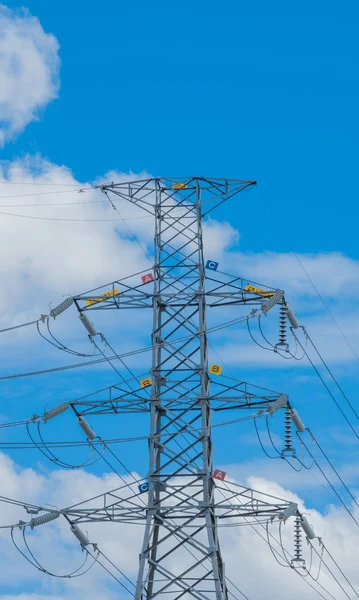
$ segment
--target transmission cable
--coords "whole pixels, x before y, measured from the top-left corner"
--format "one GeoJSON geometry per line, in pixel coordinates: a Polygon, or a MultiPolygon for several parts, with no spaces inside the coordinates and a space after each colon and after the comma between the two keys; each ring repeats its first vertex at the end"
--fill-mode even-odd
{"type": "MultiPolygon", "coordinates": [[[[61,367],[57,367],[36,371],[12,375],[2,376],[0,377],[0,381],[5,380],[31,376],[72,369],[79,368],[101,363],[121,357],[126,357],[145,352],[152,351],[152,346],[148,346],[148,347],[137,350],[124,353],[120,355],[92,360],[81,363],[76,363],[72,365],[66,365],[61,367]]],[[[252,317],[248,315],[224,323],[207,330],[206,334],[213,331],[218,331],[226,328],[252,317]]],[[[177,343],[193,337],[191,334],[178,339],[171,341],[171,344],[177,343]]],[[[198,337],[205,335],[205,334],[201,332],[195,335],[198,337]]],[[[34,321],[35,324],[38,321],[34,321]]]]}
{"type": "Polygon", "coordinates": [[[297,261],[304,273],[317,295],[333,322],[340,332],[343,338],[352,352],[356,359],[359,361],[359,357],[355,351],[353,347],[345,335],[342,329],[336,320],[323,298],[318,289],[309,275],[298,255],[294,250],[290,243],[288,238],[275,215],[256,182],[256,186],[261,197],[277,226],[283,237],[286,241],[291,252],[297,261]]]}
{"type": "Polygon", "coordinates": [[[133,598],[134,596],[134,595],[121,580],[114,575],[98,558],[99,557],[94,557],[91,553],[86,547],[85,550],[92,558],[95,558],[95,562],[97,562],[105,571],[123,587],[133,598]]]}
{"type": "Polygon", "coordinates": [[[45,336],[41,333],[39,324],[42,319],[39,319],[36,323],[37,332],[43,340],[55,347],[57,349],[65,352],[74,356],[81,357],[93,357],[94,353],[91,354],[81,353],[71,349],[65,346],[58,340],[55,337],[52,333],[49,324],[49,319],[48,316],[46,320],[47,322],[47,329],[50,335],[54,341],[52,341],[45,336]]]}
{"type": "Polygon", "coordinates": [[[57,194],[61,194],[78,193],[84,191],[96,189],[97,186],[91,186],[93,187],[88,187],[76,189],[68,190],[60,190],[44,192],[40,192],[20,194],[10,195],[4,196],[0,196],[0,200],[4,198],[8,199],[9,198],[29,197],[40,196],[45,196],[57,194]]]}
{"type": "MultiPolygon", "coordinates": [[[[359,415],[343,390],[341,386],[328,366],[323,357],[316,346],[313,341],[304,327],[303,328],[304,332],[307,339],[308,339],[321,361],[327,371],[337,387],[358,420],[359,420],[359,415]]],[[[293,335],[295,336],[296,340],[297,338],[293,331],[293,335]]]]}
{"type": "MultiPolygon", "coordinates": [[[[359,436],[349,419],[345,414],[340,405],[333,394],[321,375],[319,371],[312,360],[306,350],[305,353],[309,361],[317,375],[333,400],[338,409],[351,429],[355,436],[359,439],[359,436]]],[[[298,342],[304,352],[303,347],[297,336],[295,336],[298,342]]],[[[348,399],[347,400],[348,404],[349,404],[354,412],[355,411],[348,399]]]]}
{"type": "MultiPolygon", "coordinates": [[[[307,451],[314,461],[320,471],[335,494],[339,501],[355,523],[359,528],[359,524],[339,494],[322,469],[319,464],[315,459],[305,443],[303,439],[302,441],[307,451]]],[[[344,483],[343,485],[346,487],[344,483]]],[[[351,496],[350,492],[349,493],[351,496]]]]}
{"type": "Polygon", "coordinates": [[[145,248],[143,246],[129,226],[128,226],[126,221],[122,216],[118,209],[115,205],[110,197],[108,191],[103,189],[103,192],[109,201],[112,207],[117,213],[132,236],[134,240],[138,245],[149,261],[152,267],[153,265],[153,259],[151,259],[145,248]]]}
{"type": "Polygon", "coordinates": [[[94,189],[98,186],[96,186],[87,187],[81,186],[77,183],[72,184],[68,184],[56,182],[51,182],[47,183],[43,182],[18,182],[11,180],[2,180],[1,179],[0,184],[16,185],[37,186],[52,186],[69,187],[78,188],[82,190],[85,189],[94,189]]]}
{"type": "Polygon", "coordinates": [[[359,597],[358,593],[352,585],[350,581],[344,573],[340,567],[327,548],[322,541],[321,543],[325,551],[333,562],[339,571],[350,587],[357,597],[359,597]]]}
{"type": "MultiPolygon", "coordinates": [[[[38,434],[40,438],[42,446],[41,446],[35,441],[30,432],[29,423],[26,423],[27,432],[32,442],[41,453],[49,460],[57,466],[61,466],[67,469],[77,469],[85,466],[89,466],[95,464],[99,459],[92,460],[92,458],[95,448],[101,458],[102,454],[98,452],[96,448],[92,447],[91,453],[81,464],[75,465],[68,463],[56,457],[54,453],[49,450],[48,446],[44,441],[41,435],[40,428],[40,422],[38,422],[38,434]],[[46,452],[42,449],[45,448],[46,452]]],[[[104,449],[102,453],[103,454],[105,449],[104,449]]]]}
{"type": "MultiPolygon", "coordinates": [[[[326,563],[322,557],[320,557],[320,556],[316,549],[313,545],[311,541],[309,539],[309,544],[312,549],[317,555],[321,560],[323,564],[326,568],[337,584],[343,592],[348,599],[348,600],[352,600],[348,594],[326,563]]],[[[359,596],[355,589],[352,585],[348,578],[345,575],[342,570],[339,566],[334,559],[332,559],[334,563],[346,581],[354,592],[357,597],[359,598],[359,596]]],[[[325,548],[326,551],[329,553],[325,548]]]]}
{"type": "Polygon", "coordinates": [[[124,221],[124,219],[103,219],[99,218],[91,219],[81,218],[75,219],[77,218],[44,217],[40,217],[20,214],[19,214],[0,211],[0,215],[2,215],[21,218],[33,220],[65,222],[115,222],[124,221]]]}
{"type": "Polygon", "coordinates": [[[23,537],[25,545],[29,553],[33,560],[30,559],[21,549],[15,541],[14,536],[14,527],[12,527],[10,531],[12,543],[21,555],[33,566],[38,570],[46,574],[56,578],[63,578],[63,579],[80,577],[88,572],[93,566],[95,561],[84,571],[80,574],[79,572],[85,565],[87,561],[87,555],[85,558],[80,567],[68,574],[64,575],[60,575],[49,571],[38,562],[33,553],[30,549],[26,540],[25,533],[25,527],[23,530],[23,537]]]}
{"type": "Polygon", "coordinates": [[[0,333],[2,333],[14,330],[28,326],[35,324],[36,324],[42,319],[40,318],[35,320],[27,322],[17,325],[5,328],[0,330],[0,333]]]}

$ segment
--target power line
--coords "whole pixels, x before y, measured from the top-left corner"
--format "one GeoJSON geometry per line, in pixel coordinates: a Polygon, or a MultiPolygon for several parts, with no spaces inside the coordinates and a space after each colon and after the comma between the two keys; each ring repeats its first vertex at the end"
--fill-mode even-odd
{"type": "MultiPolygon", "coordinates": [[[[92,219],[85,219],[63,218],[39,217],[12,213],[0,211],[0,215],[8,216],[26,219],[33,220],[49,221],[68,222],[112,222],[127,221],[123,219],[98,219],[100,218],[92,219]]],[[[133,218],[132,220],[138,220],[133,218]]]]}
{"type": "Polygon", "coordinates": [[[303,351],[307,357],[314,370],[324,386],[334,402],[340,412],[354,434],[359,440],[359,436],[351,422],[344,412],[340,405],[333,394],[321,375],[319,371],[312,360],[307,352],[302,345],[300,341],[297,337],[293,331],[293,334],[296,338],[303,351]]]}
{"type": "MultiPolygon", "coordinates": [[[[124,219],[118,209],[115,205],[113,201],[105,190],[104,193],[112,207],[117,213],[120,216],[121,222],[122,220],[132,236],[134,240],[138,245],[152,266],[153,265],[153,261],[147,252],[147,251],[141,243],[137,237],[127,224],[126,220],[124,219]]],[[[153,217],[148,217],[151,218],[153,217]]]]}
{"type": "MultiPolygon", "coordinates": [[[[77,206],[93,204],[104,204],[107,202],[104,200],[90,200],[88,201],[76,201],[72,202],[54,203],[41,203],[35,204],[31,203],[23,204],[9,204],[1,205],[0,203],[0,208],[14,208],[25,207],[29,208],[38,207],[46,207],[69,206],[77,206]]],[[[141,217],[144,218],[149,218],[147,217],[141,217]]],[[[0,195],[0,199],[2,198],[0,195]]]]}
{"type": "MultiPolygon", "coordinates": [[[[13,375],[1,376],[0,381],[5,380],[31,376],[38,375],[84,367],[110,361],[121,358],[143,353],[152,350],[151,346],[145,348],[109,357],[101,358],[81,363],[76,363],[72,365],[68,365],[35,371],[17,374],[13,375]]],[[[242,322],[252,317],[249,315],[232,320],[207,329],[207,333],[200,332],[197,335],[198,339],[209,332],[218,331],[242,322]]],[[[191,338],[193,336],[190,335],[175,339],[170,342],[172,344],[181,342],[191,338]]],[[[13,326],[2,331],[7,331],[18,328],[17,326],[13,326]]],[[[20,327],[39,322],[39,320],[21,325],[20,327]]],[[[167,344],[164,341],[162,345],[167,344]]]]}
{"type": "Polygon", "coordinates": [[[2,180],[1,179],[0,184],[12,185],[41,186],[52,186],[69,187],[73,187],[81,189],[92,189],[92,187],[88,188],[89,187],[85,188],[79,184],[78,183],[74,184],[69,184],[54,182],[45,183],[43,182],[19,182],[11,180],[12,181],[6,180],[2,180]]]}
{"type": "Polygon", "coordinates": [[[97,186],[91,186],[89,187],[85,187],[77,189],[67,190],[60,190],[44,192],[40,192],[21,194],[8,195],[4,196],[0,196],[0,200],[6,198],[6,199],[11,198],[29,197],[40,196],[45,196],[57,194],[61,194],[78,193],[84,191],[93,190],[97,188],[97,186]]]}
{"type": "MultiPolygon", "coordinates": [[[[303,328],[305,334],[321,361],[327,371],[334,382],[336,386],[340,392],[358,420],[359,420],[359,415],[356,411],[354,407],[340,385],[330,369],[318,349],[315,345],[305,328],[303,328]]],[[[293,333],[296,339],[297,338],[293,331],[293,333]]]]}
{"type": "Polygon", "coordinates": [[[359,357],[343,331],[339,324],[330,310],[327,304],[324,300],[317,287],[309,275],[298,255],[293,248],[286,234],[280,224],[269,204],[266,200],[264,196],[257,183],[256,184],[257,189],[262,199],[278,228],[283,237],[286,241],[291,252],[297,261],[304,273],[314,290],[321,302],[327,312],[355,357],[359,362],[359,357]]]}
{"type": "Polygon", "coordinates": [[[343,507],[358,527],[359,527],[359,523],[354,516],[341,497],[319,464],[305,443],[303,439],[302,438],[302,442],[307,451],[325,479],[332,490],[343,507]]]}

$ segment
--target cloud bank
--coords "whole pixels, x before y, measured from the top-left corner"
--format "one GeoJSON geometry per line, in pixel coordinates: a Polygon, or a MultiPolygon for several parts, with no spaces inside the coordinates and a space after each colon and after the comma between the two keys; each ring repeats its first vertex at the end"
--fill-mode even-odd
{"type": "Polygon", "coordinates": [[[23,130],[27,124],[38,118],[40,111],[51,101],[56,98],[60,84],[59,75],[60,60],[58,55],[59,45],[56,39],[53,35],[45,33],[38,19],[25,10],[14,12],[0,4],[0,146],[23,130]]]}

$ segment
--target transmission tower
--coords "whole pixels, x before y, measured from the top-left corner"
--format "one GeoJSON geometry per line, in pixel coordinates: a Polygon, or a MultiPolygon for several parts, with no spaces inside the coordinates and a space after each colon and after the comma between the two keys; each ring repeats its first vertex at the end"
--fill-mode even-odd
{"type": "MultiPolygon", "coordinates": [[[[148,477],[140,491],[148,492],[146,506],[135,511],[125,499],[111,504],[113,511],[87,509],[83,506],[67,510],[67,514],[76,517],[76,523],[102,518],[106,520],[145,518],[145,525],[135,596],[136,600],[195,598],[199,600],[228,600],[228,593],[218,531],[218,522],[245,516],[282,518],[289,505],[279,501],[258,499],[252,491],[244,488],[229,492],[223,481],[214,478],[212,434],[212,411],[235,409],[239,410],[270,409],[276,402],[278,407],[286,406],[288,398],[282,394],[255,389],[243,382],[228,381],[219,377],[220,365],[208,366],[207,309],[220,310],[250,305],[255,307],[241,319],[250,318],[258,310],[266,310],[283,299],[283,292],[276,289],[251,286],[238,277],[221,273],[216,262],[204,258],[203,219],[217,206],[254,185],[253,181],[226,180],[192,177],[184,179],[160,178],[106,185],[101,188],[115,208],[119,197],[154,215],[155,225],[153,271],[143,274],[134,285],[125,280],[113,282],[111,291],[99,290],[73,298],[82,316],[91,311],[106,310],[151,309],[153,314],[152,347],[152,364],[149,376],[141,382],[141,387],[132,391],[121,385],[112,389],[108,400],[83,400],[75,406],[80,415],[139,410],[149,411],[150,416],[148,477]],[[217,496],[222,488],[222,497],[217,496]]],[[[237,312],[233,318],[241,320],[237,312]]]]}
{"type": "MultiPolygon", "coordinates": [[[[52,334],[50,323],[74,304],[94,346],[103,357],[75,365],[70,368],[107,361],[121,379],[116,384],[48,409],[42,414],[2,426],[25,425],[31,441],[29,447],[36,448],[59,468],[84,468],[102,458],[122,482],[118,487],[57,510],[1,495],[0,501],[17,507],[21,517],[18,522],[0,526],[9,530],[13,544],[23,557],[43,574],[67,578],[84,575],[97,563],[136,600],[168,599],[225,600],[238,599],[232,589],[247,597],[226,574],[219,541],[221,527],[251,525],[268,544],[278,563],[295,570],[317,595],[335,597],[318,582],[322,562],[345,595],[350,598],[323,558],[324,551],[353,591],[359,595],[296,504],[235,483],[215,466],[212,437],[215,428],[252,419],[261,446],[267,455],[256,421],[265,421],[269,441],[276,457],[285,461],[297,471],[308,466],[297,456],[292,431],[294,423],[301,448],[305,448],[331,487],[336,491],[299,434],[307,432],[337,474],[332,464],[285,394],[262,388],[235,378],[211,346],[208,337],[238,323],[246,324],[253,340],[250,324],[255,318],[264,343],[261,347],[286,358],[300,359],[309,355],[294,331],[302,328],[305,342],[311,338],[286,302],[284,292],[222,271],[213,256],[204,258],[203,227],[205,217],[228,199],[251,188],[256,182],[190,177],[185,178],[155,178],[99,186],[119,215],[118,200],[126,200],[155,217],[154,262],[128,226],[131,233],[151,263],[151,269],[115,281],[94,290],[67,298],[38,319],[3,330],[35,325],[40,336],[59,349],[81,357],[90,356],[66,346],[52,334]],[[111,449],[110,443],[148,439],[141,436],[110,440],[95,434],[92,421],[97,415],[143,414],[149,417],[149,462],[147,476],[139,480],[111,449]],[[86,555],[79,567],[66,574],[51,572],[37,560],[27,541],[27,532],[63,517],[86,555]],[[92,321],[98,311],[124,311],[141,309],[153,314],[151,346],[119,355],[92,321]],[[143,533],[136,584],[123,572],[80,527],[89,523],[112,523],[132,525],[143,533]],[[87,438],[86,442],[45,442],[40,427],[68,410],[77,421],[87,438]],[[59,459],[54,448],[89,446],[89,457],[77,464],[59,459]],[[263,332],[261,321],[276,305],[279,309],[278,339],[272,343],[263,332]],[[281,409],[284,419],[284,447],[279,451],[271,436],[269,420],[281,409]],[[123,358],[135,355],[148,356],[150,350],[153,356],[142,376],[134,375],[123,358]],[[294,516],[294,554],[283,546],[282,525],[294,516]],[[302,539],[303,531],[309,547],[309,568],[303,554],[302,539]],[[287,320],[296,343],[293,353],[287,339],[287,320]],[[320,560],[315,578],[311,573],[313,551],[320,560]],[[208,364],[209,347],[217,357],[219,364],[208,364]],[[218,416],[233,411],[228,420],[218,422],[218,416]],[[278,524],[279,540],[269,530],[278,524]],[[111,464],[109,457],[121,465],[122,473],[111,464]],[[15,539],[15,530],[22,540],[23,550],[15,539]],[[120,361],[121,369],[114,367],[114,361],[120,361]],[[298,344],[304,354],[298,356],[298,344]],[[31,434],[35,429],[39,441],[31,434]],[[318,542],[319,552],[312,544],[318,542]],[[126,369],[130,377],[123,377],[126,369]]],[[[344,507],[358,525],[349,509],[336,492],[344,507]]],[[[19,441],[19,447],[28,447],[19,441]]]]}

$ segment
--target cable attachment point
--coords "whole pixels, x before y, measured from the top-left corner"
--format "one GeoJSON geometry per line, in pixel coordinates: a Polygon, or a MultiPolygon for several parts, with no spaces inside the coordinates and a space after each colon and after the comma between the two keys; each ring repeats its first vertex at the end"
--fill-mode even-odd
{"type": "Polygon", "coordinates": [[[307,540],[312,540],[316,538],[315,532],[305,516],[303,514],[301,517],[301,525],[304,532],[306,536],[307,540]]]}
{"type": "Polygon", "coordinates": [[[288,405],[285,410],[284,433],[284,447],[281,453],[282,458],[289,456],[295,458],[295,451],[292,445],[293,438],[292,425],[292,410],[288,405]]]}
{"type": "Polygon", "coordinates": [[[279,338],[277,343],[274,349],[276,351],[280,350],[282,351],[289,352],[289,345],[287,341],[287,307],[283,301],[279,309],[279,338]]]}
{"type": "Polygon", "coordinates": [[[92,428],[83,416],[78,416],[77,421],[79,425],[86,435],[89,441],[93,441],[97,436],[93,429],[92,428]]]}
{"type": "Polygon", "coordinates": [[[47,421],[61,414],[69,409],[70,405],[67,401],[49,410],[44,412],[43,416],[42,416],[44,423],[47,423],[47,421]]]}
{"type": "Polygon", "coordinates": [[[97,335],[97,332],[93,324],[90,320],[87,315],[81,312],[79,314],[79,318],[88,332],[91,338],[97,335]]]}
{"type": "Polygon", "coordinates": [[[262,313],[267,314],[269,310],[273,308],[276,304],[282,303],[284,294],[283,290],[279,290],[273,294],[270,298],[263,303],[261,307],[262,313]]]}
{"type": "Polygon", "coordinates": [[[32,529],[37,526],[47,523],[56,519],[60,517],[60,512],[58,511],[52,511],[45,514],[35,518],[31,519],[30,524],[31,529],[32,529]]]}
{"type": "Polygon", "coordinates": [[[278,398],[277,400],[276,400],[268,407],[267,412],[272,415],[278,410],[280,409],[288,406],[288,396],[285,394],[281,394],[278,398]]]}
{"type": "Polygon", "coordinates": [[[87,536],[80,528],[77,524],[71,524],[70,527],[71,531],[78,540],[79,541],[82,548],[83,549],[90,544],[90,542],[87,536]]]}
{"type": "Polygon", "coordinates": [[[69,297],[70,298],[67,298],[57,306],[50,311],[50,316],[54,318],[54,319],[60,314],[69,308],[73,303],[73,298],[69,297]]]}
{"type": "Polygon", "coordinates": [[[300,515],[296,515],[294,523],[294,556],[291,561],[292,568],[301,568],[305,569],[305,561],[302,554],[302,519],[300,515]]]}

